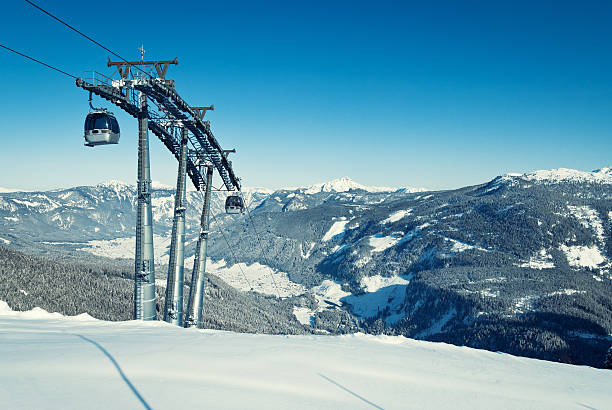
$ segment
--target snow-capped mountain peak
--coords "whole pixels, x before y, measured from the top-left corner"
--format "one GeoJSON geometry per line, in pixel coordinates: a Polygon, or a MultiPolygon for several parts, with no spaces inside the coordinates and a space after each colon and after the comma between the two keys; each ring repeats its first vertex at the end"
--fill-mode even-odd
{"type": "Polygon", "coordinates": [[[607,184],[612,184],[612,168],[608,167],[605,167],[600,169],[589,172],[565,168],[561,168],[549,170],[539,170],[528,173],[520,174],[507,174],[501,177],[503,179],[519,178],[525,180],[533,182],[553,183],[568,182],[588,183],[607,184]]]}
{"type": "Polygon", "coordinates": [[[10,188],[0,187],[0,193],[6,193],[25,192],[34,192],[31,190],[22,189],[14,188],[10,188]]]}
{"type": "Polygon", "coordinates": [[[20,190],[15,190],[13,189],[0,187],[0,193],[7,193],[16,192],[20,190]]]}
{"type": "Polygon", "coordinates": [[[96,184],[96,187],[102,187],[106,188],[115,189],[128,188],[132,186],[132,184],[129,184],[125,182],[118,180],[108,180],[110,181],[106,181],[96,184]]]}
{"type": "Polygon", "coordinates": [[[392,192],[397,190],[397,188],[385,187],[371,187],[362,185],[354,181],[348,177],[342,177],[323,183],[318,183],[306,188],[302,188],[305,194],[314,194],[322,192],[345,192],[358,189],[370,192],[392,192]]]}
{"type": "MultiPolygon", "coordinates": [[[[97,184],[96,187],[101,187],[113,189],[113,190],[135,188],[135,184],[126,183],[126,182],[118,180],[111,180],[103,182],[97,184]]],[[[174,189],[174,187],[168,185],[158,181],[151,181],[151,189],[159,189],[161,190],[174,189]]]]}
{"type": "Polygon", "coordinates": [[[151,187],[154,189],[175,189],[175,187],[162,183],[163,182],[153,180],[151,183],[151,187]]]}

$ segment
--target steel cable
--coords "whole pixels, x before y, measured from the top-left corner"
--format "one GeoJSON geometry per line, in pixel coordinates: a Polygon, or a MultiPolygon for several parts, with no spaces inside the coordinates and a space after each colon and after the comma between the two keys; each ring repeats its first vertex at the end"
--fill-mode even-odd
{"type": "Polygon", "coordinates": [[[62,70],[58,68],[52,66],[39,60],[29,56],[25,54],[8,47],[4,45],[0,44],[0,48],[1,47],[9,51],[24,57],[33,61],[65,75],[71,77],[75,79],[79,78],[62,70]]]}
{"type": "MultiPolygon", "coordinates": [[[[113,55],[126,62],[129,61],[118,54],[103,45],[89,36],[80,31],[66,22],[29,0],[24,0],[29,4],[36,8],[45,14],[79,34],[100,47],[107,51],[113,55]]],[[[148,76],[152,77],[151,75],[137,66],[133,66],[148,76]]]]}

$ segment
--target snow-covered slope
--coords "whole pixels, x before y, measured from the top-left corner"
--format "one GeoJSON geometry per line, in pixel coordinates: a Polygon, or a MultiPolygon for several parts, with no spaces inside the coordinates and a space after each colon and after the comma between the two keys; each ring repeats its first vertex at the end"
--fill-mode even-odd
{"type": "Polygon", "coordinates": [[[459,347],[395,337],[357,334],[348,336],[273,336],[178,328],[162,322],[105,322],[92,319],[86,315],[67,318],[38,309],[27,312],[11,312],[4,302],[0,302],[0,328],[3,334],[0,346],[0,367],[9,371],[0,372],[0,401],[5,409],[61,409],[216,408],[316,409],[419,408],[443,409],[452,408],[477,409],[531,408],[544,409],[582,408],[608,408],[612,400],[612,371],[566,365],[459,347]]]}

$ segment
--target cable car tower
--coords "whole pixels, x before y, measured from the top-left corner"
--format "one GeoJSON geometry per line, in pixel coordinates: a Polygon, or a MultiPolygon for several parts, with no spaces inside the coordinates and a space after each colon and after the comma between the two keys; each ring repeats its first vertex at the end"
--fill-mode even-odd
{"type": "MultiPolygon", "coordinates": [[[[138,151],[137,184],[138,198],[136,234],[133,319],[154,321],[157,317],[156,309],[150,167],[148,130],[157,136],[178,161],[177,183],[164,316],[164,321],[186,327],[201,327],[203,314],[202,307],[209,220],[210,198],[213,174],[216,169],[227,191],[240,191],[240,184],[227,157],[228,150],[223,150],[211,130],[209,121],[203,120],[207,110],[214,110],[214,106],[206,107],[191,107],[176,91],[174,81],[165,78],[170,65],[178,65],[178,59],[148,61],[144,60],[144,50],[141,46],[141,61],[108,61],[106,66],[116,68],[111,77],[91,70],[88,77],[75,80],[77,86],[110,102],[138,120],[138,151]],[[186,181],[188,176],[197,191],[204,191],[204,200],[189,297],[187,315],[183,310],[185,214],[186,206],[186,181]]],[[[114,128],[112,113],[101,109],[93,113],[100,113],[102,128],[97,128],[98,120],[86,122],[85,129],[86,145],[94,146],[118,143],[119,127],[114,128]]]]}

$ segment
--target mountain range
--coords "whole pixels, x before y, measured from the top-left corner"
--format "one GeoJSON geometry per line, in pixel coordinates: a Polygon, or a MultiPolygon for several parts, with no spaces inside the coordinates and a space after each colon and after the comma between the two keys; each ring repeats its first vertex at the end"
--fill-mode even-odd
{"type": "MultiPolygon", "coordinates": [[[[604,168],[591,172],[562,169],[503,175],[483,184],[446,191],[365,187],[347,178],[302,188],[276,190],[244,189],[243,196],[250,212],[236,216],[223,213],[224,192],[213,192],[209,272],[244,294],[257,293],[288,299],[295,319],[311,332],[333,333],[360,330],[457,344],[564,362],[600,366],[612,339],[612,169],[604,168]]],[[[133,258],[136,187],[118,182],[41,192],[0,192],[0,245],[41,256],[133,258]]],[[[152,191],[158,285],[163,287],[174,205],[173,188],[159,186],[152,191]]],[[[193,256],[202,202],[200,193],[189,191],[187,204],[186,256],[193,256]]]]}

